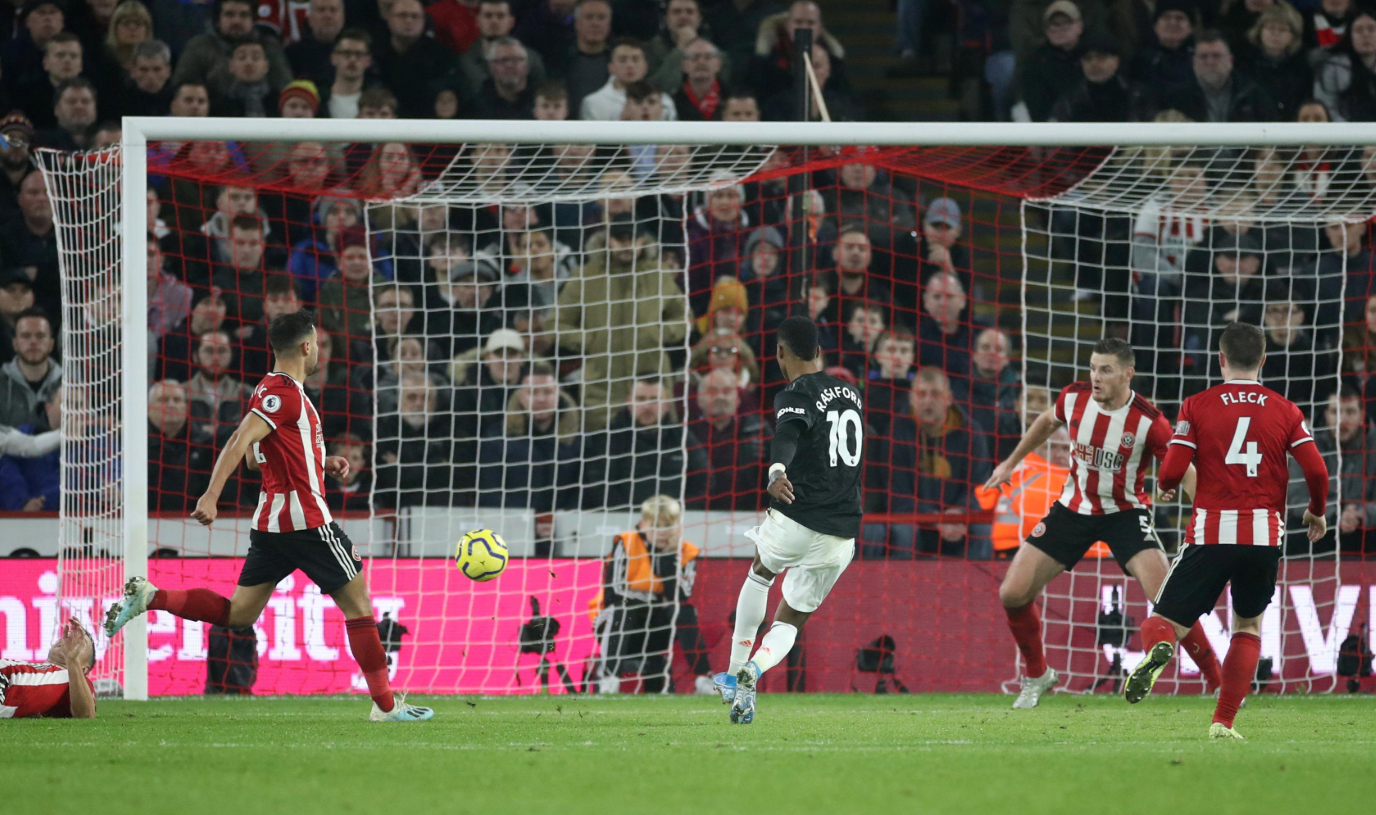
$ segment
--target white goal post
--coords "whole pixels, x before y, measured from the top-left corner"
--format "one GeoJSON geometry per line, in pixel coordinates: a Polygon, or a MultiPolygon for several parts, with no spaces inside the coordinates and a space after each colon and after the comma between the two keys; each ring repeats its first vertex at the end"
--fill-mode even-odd
{"type": "MultiPolygon", "coordinates": [[[[1024,147],[1045,148],[1129,145],[1149,147],[1355,145],[1376,145],[1376,124],[1193,124],[799,123],[452,121],[125,117],[121,140],[122,263],[125,270],[145,269],[148,260],[145,241],[129,238],[147,234],[148,144],[160,141],[238,141],[407,142],[449,144],[496,142],[515,144],[628,144],[844,146],[965,147],[1024,147]]],[[[124,576],[147,574],[148,531],[147,382],[140,376],[122,378],[124,576]]],[[[124,694],[127,699],[147,699],[147,634],[141,618],[124,629],[124,694]]],[[[147,320],[148,294],[143,274],[124,275],[122,311],[124,326],[140,326],[147,320]]],[[[143,371],[150,351],[143,331],[124,331],[121,352],[124,371],[143,371]]]]}

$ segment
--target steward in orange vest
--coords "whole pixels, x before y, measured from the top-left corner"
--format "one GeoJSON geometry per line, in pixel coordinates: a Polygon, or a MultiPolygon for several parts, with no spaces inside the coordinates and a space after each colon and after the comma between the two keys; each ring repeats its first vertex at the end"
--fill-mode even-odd
{"type": "MultiPolygon", "coordinates": [[[[981,508],[996,511],[991,534],[995,558],[1011,558],[1023,541],[1029,537],[1060,496],[1069,473],[1066,445],[1062,443],[1059,450],[1042,449],[1027,455],[1010,480],[1001,490],[984,490],[981,486],[976,492],[981,508]],[[1041,453],[1049,454],[1050,460],[1044,458],[1041,453]]],[[[1110,553],[1104,542],[1097,542],[1084,557],[1105,557],[1110,553]]],[[[1051,444],[1055,444],[1061,439],[1053,437],[1051,444]]]]}
{"type": "Polygon", "coordinates": [[[653,496],[643,505],[642,519],[636,530],[615,535],[610,553],[604,558],[602,588],[589,604],[602,653],[602,687],[609,691],[619,675],[640,675],[646,692],[660,692],[669,687],[671,641],[677,641],[696,676],[707,678],[705,685],[710,687],[711,671],[695,608],[690,601],[700,549],[681,539],[681,509],[678,501],[667,496],[653,496]]]}

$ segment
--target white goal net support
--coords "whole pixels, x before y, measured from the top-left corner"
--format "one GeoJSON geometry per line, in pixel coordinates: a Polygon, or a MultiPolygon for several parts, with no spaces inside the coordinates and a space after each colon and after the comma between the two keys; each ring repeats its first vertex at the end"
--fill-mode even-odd
{"type": "MultiPolygon", "coordinates": [[[[861,556],[771,689],[856,691],[895,680],[912,689],[996,690],[1019,670],[996,598],[1002,518],[1030,528],[1027,506],[974,491],[1036,402],[1082,375],[1091,345],[1105,334],[1132,338],[1140,356],[1137,388],[1173,416],[1181,398],[1213,382],[1213,331],[1229,311],[1257,322],[1300,313],[1266,370],[1326,434],[1325,405],[1341,380],[1346,263],[1324,249],[1330,221],[1362,222],[1370,210],[1362,147],[1316,157],[1292,149],[1303,133],[1175,128],[1152,148],[1065,147],[1143,141],[1143,129],[891,127],[572,123],[262,122],[128,119],[123,149],[94,156],[41,155],[59,231],[64,291],[64,491],[56,566],[62,604],[89,604],[93,624],[127,575],[147,574],[162,585],[232,592],[258,490],[249,475],[231,485],[212,531],[185,520],[242,395],[271,365],[259,342],[263,317],[301,303],[319,310],[329,363],[305,385],[320,409],[331,454],[349,456],[363,477],[331,485],[330,505],[364,561],[397,686],[421,692],[499,693],[693,690],[694,677],[723,666],[735,593],[752,547],[742,533],[759,520],[772,395],[779,385],[768,336],[785,313],[813,314],[834,336],[831,362],[876,396],[891,367],[885,337],[916,335],[914,365],[945,370],[951,401],[973,431],[936,472],[899,463],[909,399],[904,379],[871,440],[861,556]],[[451,566],[454,543],[473,528],[496,529],[511,547],[506,574],[491,583],[472,583],[451,566]],[[944,267],[961,285],[960,341],[922,335],[936,311],[929,280],[944,267]],[[660,494],[683,506],[683,546],[665,559],[639,508],[660,494]],[[1234,295],[1214,288],[1222,256],[1261,269],[1234,295]],[[993,358],[1016,383],[984,404],[976,379],[993,358]],[[969,489],[930,500],[922,489],[963,479],[969,489]],[[944,254],[928,225],[957,230],[944,254]],[[1275,200],[1251,176],[1281,178],[1275,200]],[[868,268],[869,279],[856,294],[847,275],[868,268]]],[[[1148,602],[1108,557],[1089,557],[1050,586],[1043,602],[1049,659],[1075,691],[1105,690],[1139,658],[1136,631],[1148,602]]],[[[1274,690],[1334,688],[1337,645],[1354,625],[1356,588],[1342,584],[1336,547],[1290,547],[1262,642],[1274,690]]],[[[283,580],[253,634],[257,694],[360,691],[334,604],[298,573],[283,580]]],[[[157,611],[119,635],[100,663],[129,696],[235,691],[234,637],[157,611]]],[[[1197,693],[1199,680],[1184,660],[1162,689],[1197,693]]],[[[1156,527],[1169,542],[1183,523],[1178,507],[1159,507],[1156,527]]],[[[1205,627],[1223,656],[1226,597],[1205,627]]],[[[1376,145],[1376,133],[1335,125],[1334,140],[1376,145]]]]}

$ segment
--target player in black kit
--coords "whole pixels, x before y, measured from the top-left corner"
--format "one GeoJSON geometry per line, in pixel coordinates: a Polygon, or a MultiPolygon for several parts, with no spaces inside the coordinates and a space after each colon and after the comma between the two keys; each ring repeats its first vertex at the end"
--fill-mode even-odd
{"type": "Polygon", "coordinates": [[[784,659],[793,646],[800,628],[818,607],[854,557],[854,541],[861,524],[861,471],[864,445],[863,412],[858,392],[844,381],[823,372],[816,324],[804,317],[788,317],[779,327],[777,362],[790,384],[775,398],[775,434],[772,444],[768,491],[772,500],[764,521],[746,534],[756,544],[756,556],[738,599],[729,672],[714,675],[714,683],[731,707],[730,721],[744,725],[753,722],[758,677],[784,659]],[[751,657],[757,631],[764,618],[769,589],[778,573],[785,571],[782,594],[772,625],[751,657]]]}

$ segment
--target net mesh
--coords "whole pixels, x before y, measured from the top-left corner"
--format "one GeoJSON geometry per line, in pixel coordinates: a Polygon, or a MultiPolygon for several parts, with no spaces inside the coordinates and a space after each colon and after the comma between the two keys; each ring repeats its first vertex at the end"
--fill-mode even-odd
{"type": "MultiPolygon", "coordinates": [[[[322,366],[304,385],[321,412],[329,453],[350,457],[355,475],[328,483],[327,499],[367,566],[374,603],[398,687],[443,693],[691,689],[726,663],[735,599],[752,548],[743,533],[760,520],[773,395],[785,384],[774,360],[773,331],[787,314],[808,314],[821,325],[829,369],[863,388],[868,432],[864,525],[855,561],[767,690],[994,690],[1019,671],[996,591],[1006,560],[1059,493],[1052,479],[996,495],[977,489],[1059,387],[1082,375],[1088,347],[1103,334],[1128,334],[1139,347],[1139,390],[1173,414],[1181,398],[1209,383],[1210,329],[1230,304],[1269,319],[1279,299],[1189,290],[1212,280],[1213,242],[1198,245],[1205,265],[1180,270],[1184,294],[1144,289],[1139,258],[1171,256],[1134,236],[1141,209],[1157,206],[1157,221],[1220,229],[1254,187],[1239,162],[1225,175],[1213,150],[1160,159],[1144,149],[1034,150],[999,148],[780,150],[687,146],[558,146],[189,142],[150,147],[149,427],[151,578],[160,585],[233,591],[258,495],[256,476],[241,469],[227,491],[212,531],[184,520],[253,387],[270,367],[264,320],[302,305],[320,310],[322,366]],[[459,536],[482,526],[503,534],[513,555],[506,574],[493,583],[470,583],[448,562],[459,536]],[[659,494],[683,501],[682,548],[661,557],[650,534],[636,538],[642,502],[659,494]],[[1184,166],[1210,179],[1198,219],[1174,218],[1184,166]]],[[[1045,618],[1049,658],[1077,690],[1105,690],[1134,662],[1146,599],[1099,548],[1047,590],[1045,618]]],[[[284,579],[256,628],[257,694],[363,690],[333,603],[300,574],[284,579]]],[[[1331,549],[1289,549],[1284,588],[1264,647],[1282,688],[1330,686],[1324,660],[1352,622],[1331,549]]],[[[155,695],[235,688],[232,647],[202,626],[156,611],[149,618],[149,691],[155,695]]],[[[1337,372],[1344,292],[1317,287],[1284,295],[1304,313],[1312,348],[1273,355],[1318,431],[1337,372]]],[[[1286,260],[1325,263],[1325,224],[1340,210],[1286,207],[1246,211],[1266,234],[1313,235],[1312,245],[1263,246],[1268,287],[1286,260]]],[[[65,229],[80,220],[79,191],[50,180],[65,229]]],[[[63,244],[67,286],[99,265],[63,244]]],[[[1160,508],[1156,522],[1167,539],[1179,526],[1178,507],[1160,508]]],[[[115,548],[86,571],[119,573],[115,548]]],[[[1210,632],[1221,656],[1226,644],[1219,616],[1210,632]]],[[[1053,447],[1042,460],[1050,472],[1065,453],[1053,447]]],[[[91,178],[95,165],[72,165],[72,177],[91,178]]],[[[1174,690],[1200,689],[1187,670],[1174,690]]],[[[117,200],[99,213],[115,225],[117,200]]]]}

